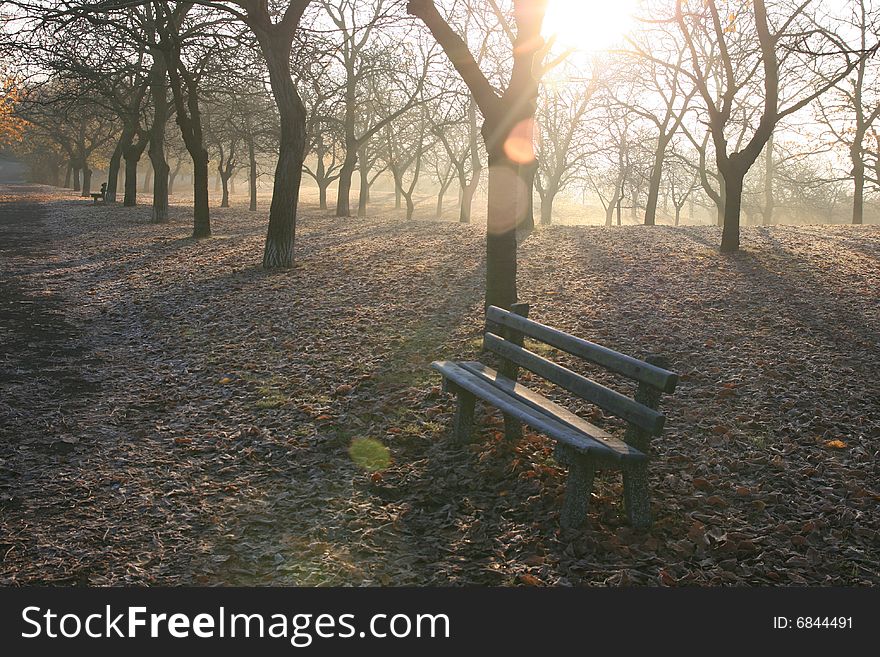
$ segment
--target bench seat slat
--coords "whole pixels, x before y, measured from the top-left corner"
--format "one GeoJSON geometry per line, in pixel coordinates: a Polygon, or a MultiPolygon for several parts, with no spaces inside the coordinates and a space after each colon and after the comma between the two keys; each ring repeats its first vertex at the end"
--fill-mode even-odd
{"type": "Polygon", "coordinates": [[[430,366],[456,385],[498,408],[505,413],[564,444],[568,445],[582,453],[612,461],[642,461],[647,459],[645,454],[621,441],[603,441],[587,435],[517,399],[476,373],[470,371],[451,361],[436,361],[430,366]]]}
{"type": "Polygon", "coordinates": [[[593,381],[496,335],[487,332],[484,336],[484,347],[587,400],[609,412],[629,422],[654,435],[660,435],[666,418],[662,414],[641,404],[622,394],[593,381]]]}
{"type": "Polygon", "coordinates": [[[586,421],[581,417],[537,392],[525,386],[499,374],[493,369],[477,361],[458,362],[463,368],[483,378],[513,397],[567,425],[596,439],[613,444],[624,443],[603,429],[586,421]]]}
{"type": "Polygon", "coordinates": [[[561,331],[494,306],[489,306],[486,317],[488,322],[513,329],[533,338],[634,380],[645,383],[665,392],[670,393],[674,391],[678,382],[678,375],[672,372],[643,361],[561,331]]]}

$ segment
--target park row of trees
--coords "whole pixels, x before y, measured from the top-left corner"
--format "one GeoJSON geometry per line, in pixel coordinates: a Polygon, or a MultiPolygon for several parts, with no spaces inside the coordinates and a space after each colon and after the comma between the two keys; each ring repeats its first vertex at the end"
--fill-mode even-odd
{"type": "Polygon", "coordinates": [[[624,213],[646,225],[693,215],[694,208],[710,208],[722,230],[721,252],[738,250],[741,219],[770,224],[785,210],[823,219],[848,202],[853,224],[864,221],[865,203],[880,187],[880,102],[877,49],[880,15],[872,0],[788,1],[651,0],[640,4],[641,18],[621,48],[608,52],[580,52],[541,34],[546,4],[565,0],[324,0],[192,2],[64,0],[15,3],[4,32],[6,133],[46,181],[90,192],[93,168],[107,169],[108,203],[137,204],[138,167],[148,157],[153,221],[168,221],[168,196],[181,170],[192,182],[194,237],[210,236],[209,185],[213,175],[222,190],[222,205],[228,205],[230,183],[243,174],[249,185],[251,210],[257,210],[257,180],[264,174],[273,186],[263,261],[266,268],[291,266],[302,174],[317,186],[322,209],[333,206],[338,217],[367,214],[371,187],[382,177],[392,179],[398,205],[412,218],[417,190],[433,189],[438,215],[450,190],[457,189],[459,219],[468,223],[480,188],[487,197],[487,303],[509,307],[516,299],[516,236],[535,227],[534,197],[540,200],[539,222],[552,223],[554,202],[565,193],[600,203],[607,225],[620,224],[624,213]]]}

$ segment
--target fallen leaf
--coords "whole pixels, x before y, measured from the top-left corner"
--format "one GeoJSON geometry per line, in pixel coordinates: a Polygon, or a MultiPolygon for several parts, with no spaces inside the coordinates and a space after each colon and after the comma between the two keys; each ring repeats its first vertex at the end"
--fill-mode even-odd
{"type": "Polygon", "coordinates": [[[524,573],[519,576],[520,581],[524,584],[528,586],[544,586],[544,583],[540,579],[535,576],[528,573],[524,573]]]}

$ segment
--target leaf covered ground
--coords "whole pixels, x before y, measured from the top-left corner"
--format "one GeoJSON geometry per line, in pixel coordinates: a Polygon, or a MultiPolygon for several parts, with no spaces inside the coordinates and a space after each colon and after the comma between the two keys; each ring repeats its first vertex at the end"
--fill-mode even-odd
{"type": "MultiPolygon", "coordinates": [[[[148,224],[149,209],[96,206],[49,188],[6,188],[0,202],[0,339],[0,580],[1,584],[682,585],[880,585],[878,450],[880,442],[880,230],[876,226],[744,228],[742,253],[718,256],[716,227],[553,227],[533,234],[520,248],[520,297],[532,303],[533,318],[633,355],[664,354],[683,377],[677,393],[663,398],[668,430],[655,441],[651,475],[656,523],[650,531],[631,531],[623,521],[619,473],[598,475],[587,528],[573,533],[558,529],[564,477],[545,438],[530,432],[515,446],[501,440],[501,417],[483,413],[476,444],[459,449],[448,440],[453,404],[428,366],[433,359],[477,357],[481,330],[483,226],[393,218],[339,219],[306,207],[297,230],[297,265],[291,272],[267,273],[259,268],[266,214],[214,209],[212,240],[191,240],[188,207],[174,206],[170,225],[148,224]]],[[[628,392],[628,386],[554,353],[570,366],[628,392]]],[[[594,422],[620,430],[597,410],[573,405],[594,422]]]]}

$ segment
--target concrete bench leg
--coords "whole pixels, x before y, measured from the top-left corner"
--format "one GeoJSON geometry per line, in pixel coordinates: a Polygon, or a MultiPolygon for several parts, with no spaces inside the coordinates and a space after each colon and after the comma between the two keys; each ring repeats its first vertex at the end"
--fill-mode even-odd
{"type": "Polygon", "coordinates": [[[569,465],[569,472],[566,485],[566,493],[560,518],[563,528],[577,528],[582,526],[586,520],[590,497],[592,492],[593,482],[595,474],[595,463],[592,459],[581,454],[574,453],[571,449],[564,449],[565,459],[569,465]]]}
{"type": "Polygon", "coordinates": [[[454,418],[453,431],[453,438],[456,443],[463,444],[471,442],[472,438],[476,397],[471,393],[462,389],[458,389],[457,394],[458,402],[454,418]]]}
{"type": "Polygon", "coordinates": [[[652,522],[648,481],[647,462],[628,465],[623,471],[624,489],[624,502],[629,524],[635,528],[647,528],[651,526],[652,522]]]}

